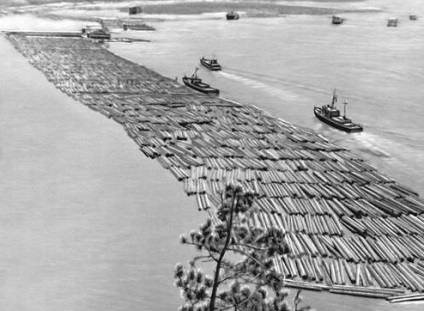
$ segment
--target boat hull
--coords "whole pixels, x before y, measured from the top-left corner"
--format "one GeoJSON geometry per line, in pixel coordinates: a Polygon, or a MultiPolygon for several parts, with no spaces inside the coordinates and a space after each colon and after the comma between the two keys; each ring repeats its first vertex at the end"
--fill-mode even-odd
{"type": "Polygon", "coordinates": [[[208,85],[204,83],[200,83],[202,84],[200,85],[196,83],[193,83],[192,79],[191,79],[188,77],[183,77],[182,80],[185,85],[195,90],[206,94],[215,95],[219,95],[219,90],[208,85]]]}
{"type": "Polygon", "coordinates": [[[327,117],[322,114],[321,113],[321,108],[317,107],[314,107],[314,113],[317,118],[324,123],[325,123],[333,127],[346,132],[351,133],[359,132],[363,131],[363,127],[360,125],[353,123],[344,124],[339,122],[338,122],[330,117],[327,117]]]}

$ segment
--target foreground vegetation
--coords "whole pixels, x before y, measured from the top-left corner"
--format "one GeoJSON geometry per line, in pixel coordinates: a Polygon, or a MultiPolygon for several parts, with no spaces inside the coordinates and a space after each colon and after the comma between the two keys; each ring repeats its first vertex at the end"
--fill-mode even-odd
{"type": "MultiPolygon", "coordinates": [[[[175,272],[176,286],[180,289],[185,302],[180,309],[184,311],[245,310],[260,310],[279,311],[292,310],[286,301],[287,293],[284,289],[284,277],[274,269],[274,261],[277,257],[289,252],[288,244],[285,239],[283,230],[275,228],[265,229],[249,225],[249,220],[256,211],[252,207],[254,197],[253,193],[244,192],[241,186],[226,185],[226,187],[222,195],[222,203],[217,209],[216,215],[211,215],[198,231],[192,231],[189,237],[181,236],[181,243],[195,246],[203,254],[190,261],[187,269],[180,264],[176,265],[175,272]],[[212,263],[214,271],[212,277],[205,275],[203,271],[197,268],[198,262],[205,263],[212,263]]],[[[299,292],[294,301],[295,310],[309,310],[309,307],[298,308],[300,299],[299,292]]]]}

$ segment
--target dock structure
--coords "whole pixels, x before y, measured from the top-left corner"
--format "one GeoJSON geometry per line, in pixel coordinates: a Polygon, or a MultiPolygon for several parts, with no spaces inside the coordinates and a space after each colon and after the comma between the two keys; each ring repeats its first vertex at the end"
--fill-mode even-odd
{"type": "MultiPolygon", "coordinates": [[[[82,37],[82,32],[70,31],[26,31],[24,36],[30,37],[28,36],[43,37],[54,37],[73,38],[78,38],[82,37]]],[[[4,33],[6,33],[9,35],[21,35],[23,31],[8,31],[4,33]]]]}
{"type": "Polygon", "coordinates": [[[100,45],[80,38],[38,37],[13,33],[6,35],[16,48],[60,90],[92,109],[121,124],[131,139],[137,144],[144,155],[156,160],[180,182],[186,194],[195,197],[200,210],[212,210],[220,204],[220,193],[226,181],[238,183],[255,194],[255,205],[258,211],[250,221],[252,226],[277,227],[284,229],[291,253],[275,261],[275,267],[285,277],[287,286],[312,290],[326,290],[332,293],[391,299],[398,302],[407,299],[422,299],[424,290],[424,200],[415,192],[383,174],[350,151],[331,142],[311,130],[294,125],[273,116],[255,106],[240,104],[220,98],[200,94],[166,77],[111,53],[100,45]]]}
{"type": "Polygon", "coordinates": [[[118,26],[124,29],[125,30],[133,30],[150,31],[155,30],[155,28],[146,24],[143,19],[137,18],[125,18],[123,19],[118,19],[117,22],[118,26]]]}

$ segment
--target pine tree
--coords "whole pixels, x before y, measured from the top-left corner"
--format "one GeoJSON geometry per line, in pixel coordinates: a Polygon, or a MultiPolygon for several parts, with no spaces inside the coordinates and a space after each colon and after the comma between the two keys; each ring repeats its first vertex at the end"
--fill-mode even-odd
{"type": "MultiPolygon", "coordinates": [[[[175,271],[175,285],[180,289],[185,302],[180,308],[181,311],[248,310],[261,311],[280,311],[291,310],[286,301],[287,293],[284,289],[284,278],[275,271],[273,259],[288,252],[288,246],[285,240],[284,232],[280,229],[274,228],[265,230],[257,227],[250,227],[248,220],[255,211],[253,207],[254,197],[252,193],[246,192],[239,186],[227,185],[222,195],[222,203],[217,209],[214,222],[210,216],[205,223],[196,231],[192,231],[189,236],[181,236],[181,243],[195,246],[202,254],[189,262],[189,268],[184,268],[182,264],[177,264],[175,271]],[[214,274],[212,278],[196,267],[199,262],[211,262],[214,266],[214,274]]],[[[295,310],[309,310],[309,308],[297,308],[301,298],[298,293],[295,299],[295,310]]]]}

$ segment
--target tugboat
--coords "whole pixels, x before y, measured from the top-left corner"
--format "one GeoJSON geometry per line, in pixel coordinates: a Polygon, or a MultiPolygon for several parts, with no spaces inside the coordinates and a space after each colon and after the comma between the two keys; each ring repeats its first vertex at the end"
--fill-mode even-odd
{"type": "Polygon", "coordinates": [[[336,15],[332,16],[332,24],[334,24],[338,25],[343,23],[344,21],[344,19],[338,16],[334,16],[336,15]]]}
{"type": "Polygon", "coordinates": [[[238,13],[233,11],[229,12],[226,15],[226,19],[229,20],[238,20],[240,17],[238,13]]]}
{"type": "Polygon", "coordinates": [[[222,69],[221,65],[218,63],[217,59],[213,58],[212,59],[208,59],[204,57],[203,56],[200,60],[200,62],[202,65],[210,70],[214,71],[218,71],[222,69]]]}
{"type": "Polygon", "coordinates": [[[197,73],[198,69],[197,67],[191,77],[183,76],[182,80],[185,85],[198,91],[206,94],[219,95],[219,90],[210,86],[209,84],[202,82],[202,80],[201,79],[197,77],[197,73]]]}
{"type": "Polygon", "coordinates": [[[347,101],[344,102],[344,115],[340,117],[340,111],[334,106],[337,101],[337,97],[336,92],[334,89],[331,105],[324,105],[321,107],[314,107],[314,113],[317,118],[321,121],[340,130],[350,133],[363,131],[363,127],[361,125],[353,123],[352,120],[346,117],[346,109],[347,101]]]}

